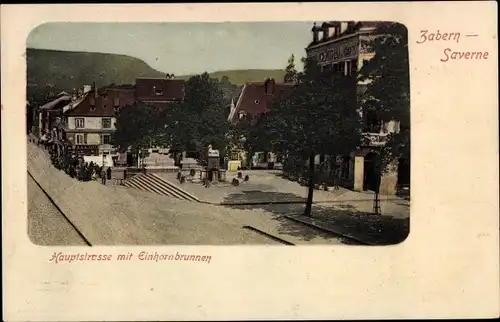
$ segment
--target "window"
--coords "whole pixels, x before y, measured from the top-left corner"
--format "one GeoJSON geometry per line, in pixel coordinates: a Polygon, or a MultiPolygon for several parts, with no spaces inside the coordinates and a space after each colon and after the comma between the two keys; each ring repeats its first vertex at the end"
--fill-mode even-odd
{"type": "Polygon", "coordinates": [[[87,142],[87,135],[85,134],[76,134],[75,138],[76,144],[80,145],[88,143],[87,142]]]}
{"type": "Polygon", "coordinates": [[[114,107],[114,111],[117,112],[119,111],[119,108],[118,107],[114,107]]]}
{"type": "Polygon", "coordinates": [[[352,66],[351,61],[347,61],[346,64],[346,75],[349,75],[349,77],[352,73],[352,66]]]}
{"type": "Polygon", "coordinates": [[[111,127],[111,118],[102,118],[102,128],[105,129],[110,129],[111,127]]]}
{"type": "Polygon", "coordinates": [[[339,72],[343,75],[345,75],[345,62],[341,62],[339,65],[339,72]]]}
{"type": "Polygon", "coordinates": [[[259,100],[255,100],[254,102],[255,104],[259,104],[261,102],[259,100]]]}
{"type": "Polygon", "coordinates": [[[380,133],[381,129],[381,121],[379,120],[378,113],[373,109],[368,109],[363,112],[363,120],[364,126],[363,131],[366,133],[380,133]]]}
{"type": "Polygon", "coordinates": [[[102,106],[105,108],[107,108],[107,105],[105,104],[102,106]]]}
{"type": "Polygon", "coordinates": [[[75,128],[84,128],[85,126],[84,118],[75,118],[75,128]]]}
{"type": "Polygon", "coordinates": [[[90,111],[95,111],[95,106],[91,106],[93,107],[90,107],[90,111]]]}
{"type": "Polygon", "coordinates": [[[101,136],[101,144],[110,144],[111,140],[111,136],[108,134],[104,134],[102,135],[101,136]]]}
{"type": "Polygon", "coordinates": [[[156,96],[160,96],[164,94],[163,93],[161,89],[155,89],[155,94],[156,96]]]}
{"type": "Polygon", "coordinates": [[[351,74],[353,75],[357,73],[358,72],[357,65],[357,60],[355,59],[351,61],[351,74]]]}

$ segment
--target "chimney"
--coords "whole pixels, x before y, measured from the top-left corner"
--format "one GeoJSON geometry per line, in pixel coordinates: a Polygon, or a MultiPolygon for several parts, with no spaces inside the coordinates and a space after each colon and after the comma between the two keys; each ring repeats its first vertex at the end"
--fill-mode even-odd
{"type": "Polygon", "coordinates": [[[95,81],[93,82],[94,98],[97,98],[98,96],[98,89],[97,89],[95,81]]]}
{"type": "Polygon", "coordinates": [[[322,38],[323,40],[327,40],[329,36],[329,28],[328,24],[324,23],[322,26],[323,36],[322,38]]]}
{"type": "Polygon", "coordinates": [[[276,85],[275,84],[275,80],[272,78],[267,78],[264,84],[265,90],[265,94],[271,95],[274,94],[276,85]]]}
{"type": "Polygon", "coordinates": [[[314,22],[313,27],[311,30],[313,34],[313,42],[317,42],[318,40],[318,28],[317,30],[316,22],[314,22]]]}
{"type": "Polygon", "coordinates": [[[234,100],[234,98],[231,98],[230,111],[233,111],[235,107],[234,100]]]}
{"type": "Polygon", "coordinates": [[[347,29],[349,33],[353,33],[354,31],[355,26],[355,22],[353,21],[349,21],[347,24],[347,29]]]}

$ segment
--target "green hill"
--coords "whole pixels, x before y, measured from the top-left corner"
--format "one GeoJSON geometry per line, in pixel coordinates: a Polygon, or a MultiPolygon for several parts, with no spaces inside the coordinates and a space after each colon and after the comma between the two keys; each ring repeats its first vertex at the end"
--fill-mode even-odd
{"type": "MultiPolygon", "coordinates": [[[[210,73],[211,77],[221,79],[225,76],[229,79],[230,83],[238,85],[242,85],[248,82],[258,82],[263,81],[267,78],[274,78],[278,82],[282,82],[285,74],[285,70],[279,70],[281,69],[273,70],[251,69],[245,70],[237,70],[219,71],[210,73]]],[[[191,75],[185,76],[180,76],[177,78],[185,79],[189,78],[191,75]]]]}
{"type": "MultiPolygon", "coordinates": [[[[63,51],[28,48],[26,53],[27,63],[28,95],[46,91],[52,89],[56,91],[70,91],[74,88],[80,88],[86,84],[91,84],[94,80],[99,87],[111,84],[133,84],[137,77],[165,77],[166,73],[155,70],[141,60],[127,55],[63,51]]],[[[273,78],[277,81],[283,81],[285,70],[268,70],[251,69],[247,70],[232,70],[215,72],[210,74],[212,77],[220,79],[227,77],[221,84],[228,99],[233,98],[239,94],[240,86],[248,82],[263,81],[268,77],[273,78]]],[[[175,77],[181,79],[188,79],[191,75],[175,77]]]]}
{"type": "Polygon", "coordinates": [[[26,53],[27,61],[27,76],[29,85],[39,87],[54,87],[58,89],[70,90],[74,88],[79,88],[86,84],[91,84],[95,80],[98,86],[108,85],[112,83],[119,84],[135,83],[135,77],[164,77],[166,74],[155,70],[141,60],[125,55],[63,51],[32,49],[28,48],[26,53]]]}

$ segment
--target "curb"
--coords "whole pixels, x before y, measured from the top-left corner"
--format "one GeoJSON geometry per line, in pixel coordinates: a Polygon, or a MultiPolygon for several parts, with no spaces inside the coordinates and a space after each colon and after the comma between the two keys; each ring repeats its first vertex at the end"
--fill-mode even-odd
{"type": "Polygon", "coordinates": [[[288,215],[284,215],[284,217],[295,222],[306,225],[310,227],[318,229],[327,233],[333,234],[341,237],[346,239],[354,241],[362,245],[375,246],[376,244],[363,240],[354,236],[343,234],[329,228],[312,223],[305,220],[300,219],[293,216],[288,215]]]}

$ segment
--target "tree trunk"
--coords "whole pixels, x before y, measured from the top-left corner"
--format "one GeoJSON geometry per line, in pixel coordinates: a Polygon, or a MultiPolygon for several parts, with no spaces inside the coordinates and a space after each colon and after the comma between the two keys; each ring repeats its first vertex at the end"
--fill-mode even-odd
{"type": "Polygon", "coordinates": [[[315,162],[315,157],[314,153],[312,153],[309,158],[309,177],[308,190],[308,194],[304,215],[307,216],[311,217],[312,216],[311,212],[312,208],[313,195],[314,189],[314,182],[315,162]]]}

